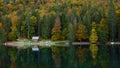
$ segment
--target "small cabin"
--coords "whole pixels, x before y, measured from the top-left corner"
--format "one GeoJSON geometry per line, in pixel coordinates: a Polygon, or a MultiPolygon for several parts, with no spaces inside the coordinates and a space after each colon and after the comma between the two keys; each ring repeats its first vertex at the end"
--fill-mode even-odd
{"type": "Polygon", "coordinates": [[[32,39],[34,42],[38,42],[39,38],[39,36],[33,36],[32,39]]]}

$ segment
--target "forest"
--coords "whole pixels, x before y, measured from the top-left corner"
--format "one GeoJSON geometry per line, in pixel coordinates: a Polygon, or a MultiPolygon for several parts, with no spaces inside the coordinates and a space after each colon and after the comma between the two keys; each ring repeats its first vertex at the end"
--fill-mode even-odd
{"type": "MultiPolygon", "coordinates": [[[[69,40],[71,42],[89,42],[93,43],[100,42],[104,43],[109,42],[119,42],[120,40],[120,0],[0,0],[0,43],[10,41],[15,41],[18,39],[30,39],[34,36],[39,36],[41,41],[42,40],[61,41],[69,40]]],[[[39,47],[40,51],[36,52],[32,52],[31,48],[24,49],[20,49],[2,46],[0,45],[0,68],[119,68],[120,66],[120,47],[118,46],[106,46],[108,45],[104,44],[101,46],[97,46],[97,44],[91,44],[89,48],[89,46],[72,46],[72,44],[71,43],[69,47],[57,47],[45,48],[39,47]]]]}
{"type": "Polygon", "coordinates": [[[85,1],[73,0],[69,1],[71,0],[66,1],[62,0],[55,0],[57,1],[51,0],[39,0],[41,1],[35,0],[29,0],[31,1],[25,0],[4,0],[0,0],[0,30],[2,35],[0,35],[1,37],[5,36],[4,40],[3,37],[1,40],[11,41],[15,40],[19,38],[24,38],[31,39],[33,35],[34,36],[40,36],[40,39],[49,39],[54,41],[59,40],[68,40],[69,33],[71,33],[72,34],[74,39],[73,41],[89,41],[89,38],[92,32],[92,28],[95,29],[95,33],[96,32],[98,37],[98,41],[102,41],[100,42],[107,41],[119,41],[120,39],[120,2],[118,1],[101,1],[103,0],[97,1],[95,0],[91,1],[83,0],[85,1]]]}

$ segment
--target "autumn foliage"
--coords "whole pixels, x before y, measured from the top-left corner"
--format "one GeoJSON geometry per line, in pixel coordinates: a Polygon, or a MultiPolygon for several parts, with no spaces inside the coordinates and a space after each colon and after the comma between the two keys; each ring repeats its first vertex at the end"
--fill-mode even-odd
{"type": "Polygon", "coordinates": [[[15,27],[18,23],[19,19],[17,15],[17,12],[13,12],[11,15],[11,24],[12,24],[11,28],[15,27]]]}
{"type": "Polygon", "coordinates": [[[86,39],[87,37],[86,33],[87,29],[86,31],[86,26],[82,24],[79,24],[75,35],[77,39],[81,41],[82,39],[86,39]]]}
{"type": "Polygon", "coordinates": [[[54,25],[52,29],[52,34],[51,32],[52,36],[51,39],[54,41],[62,39],[61,38],[61,23],[59,18],[56,18],[55,21],[54,25]]]}
{"type": "MultiPolygon", "coordinates": [[[[11,1],[7,0],[3,1],[4,0],[0,1],[0,22],[2,22],[2,29],[4,29],[6,33],[6,34],[10,33],[13,29],[17,27],[17,30],[20,36],[23,37],[30,38],[34,35],[37,35],[42,36],[42,39],[46,39],[45,38],[54,40],[67,40],[67,35],[69,32],[68,24],[72,22],[73,28],[75,28],[75,40],[77,41],[81,41],[83,40],[88,41],[91,33],[92,26],[93,24],[93,29],[94,27],[97,33],[101,33],[102,27],[105,28],[106,34],[104,34],[108,36],[107,38],[109,41],[109,35],[112,35],[109,29],[108,19],[110,20],[112,19],[107,18],[110,13],[108,13],[110,7],[109,3],[105,3],[107,2],[107,0],[101,1],[102,0],[96,1],[97,0],[92,1],[82,0],[84,1],[78,0],[72,0],[68,1],[60,0],[39,0],[41,1],[35,0],[17,0],[11,1]],[[94,20],[95,23],[91,24],[94,20]],[[96,24],[95,28],[94,25],[94,24],[96,24]],[[29,12],[29,17],[28,15],[29,12]],[[48,37],[45,37],[46,36],[48,37]]],[[[113,1],[114,10],[112,10],[116,12],[115,16],[116,15],[118,20],[119,22],[119,2],[117,2],[113,1]]],[[[98,34],[99,37],[103,35],[98,34]]],[[[118,29],[118,25],[116,25],[118,29]]],[[[117,24],[119,24],[118,22],[117,24]]],[[[119,31],[118,32],[119,34],[119,31]]]]}

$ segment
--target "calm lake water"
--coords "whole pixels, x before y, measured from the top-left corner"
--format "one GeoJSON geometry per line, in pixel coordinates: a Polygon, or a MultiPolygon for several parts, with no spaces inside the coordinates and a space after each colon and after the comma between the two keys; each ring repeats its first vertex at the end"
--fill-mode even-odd
{"type": "Polygon", "coordinates": [[[39,51],[32,51],[32,48],[22,49],[12,48],[10,47],[0,46],[0,68],[120,68],[120,47],[119,45],[113,46],[104,45],[98,46],[98,49],[93,47],[92,51],[89,47],[89,45],[85,45],[87,46],[75,46],[63,47],[59,47],[43,48],[39,47],[39,51]]]}

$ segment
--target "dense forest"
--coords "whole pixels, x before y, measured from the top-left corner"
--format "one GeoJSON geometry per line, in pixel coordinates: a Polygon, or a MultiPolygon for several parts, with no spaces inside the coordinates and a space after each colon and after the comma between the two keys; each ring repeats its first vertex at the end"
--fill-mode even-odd
{"type": "Polygon", "coordinates": [[[56,40],[65,40],[69,39],[66,37],[69,36],[69,29],[72,29],[71,32],[74,36],[74,41],[88,41],[91,34],[92,27],[96,32],[98,37],[98,41],[104,41],[102,40],[109,41],[119,41],[120,39],[120,2],[118,1],[101,1],[103,0],[97,1],[95,0],[91,1],[83,0],[85,1],[74,0],[70,0],[66,1],[62,0],[4,0],[0,0],[0,31],[4,34],[0,35],[1,37],[4,36],[5,36],[8,41],[16,40],[18,38],[26,38],[30,39],[33,36],[40,36],[40,39],[51,39],[55,41],[56,40]]]}
{"type": "Polygon", "coordinates": [[[19,38],[20,39],[31,39],[33,35],[34,36],[39,36],[41,41],[42,40],[46,40],[59,41],[69,40],[70,42],[70,46],[68,47],[53,47],[45,48],[39,47],[40,50],[35,52],[30,49],[32,48],[23,49],[6,47],[0,45],[0,63],[0,68],[119,68],[120,66],[120,46],[106,46],[108,45],[104,44],[101,46],[96,46],[98,45],[94,42],[102,42],[104,43],[109,41],[113,42],[116,41],[120,41],[120,1],[118,0],[0,0],[0,43],[1,45],[1,42],[10,41],[14,41],[19,38]],[[71,42],[74,42],[72,41],[86,42],[90,41],[90,42],[94,43],[87,46],[72,46],[71,42]]]}

